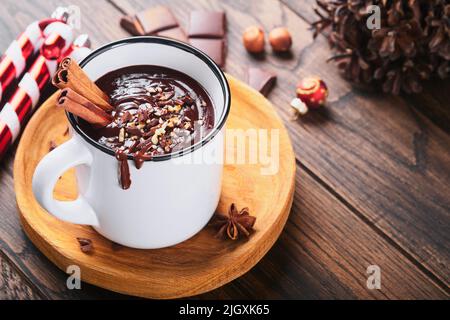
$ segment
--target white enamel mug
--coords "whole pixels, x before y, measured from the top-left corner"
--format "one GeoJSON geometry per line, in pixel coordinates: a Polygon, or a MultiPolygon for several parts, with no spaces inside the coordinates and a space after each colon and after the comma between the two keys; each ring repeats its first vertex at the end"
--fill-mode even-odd
{"type": "Polygon", "coordinates": [[[112,241],[130,247],[146,249],[167,247],[181,242],[191,237],[203,228],[213,215],[220,197],[222,171],[223,167],[224,127],[230,108],[230,95],[228,83],[222,71],[210,58],[200,51],[183,43],[163,38],[151,37],[133,37],[108,44],[94,51],[82,61],[80,65],[92,80],[96,80],[108,72],[131,65],[155,65],[167,67],[183,72],[199,82],[210,96],[215,108],[215,125],[213,130],[205,137],[188,148],[168,155],[158,156],[145,162],[141,169],[137,170],[130,155],[128,159],[132,183],[128,190],[123,190],[118,183],[118,163],[112,151],[101,145],[81,131],[73,114],[67,114],[72,138],[46,155],[37,166],[33,178],[32,184],[34,195],[43,208],[59,219],[76,224],[90,225],[98,232],[112,241]],[[60,175],[71,167],[75,167],[79,197],[74,201],[58,201],[53,198],[53,189],[60,175]]]}

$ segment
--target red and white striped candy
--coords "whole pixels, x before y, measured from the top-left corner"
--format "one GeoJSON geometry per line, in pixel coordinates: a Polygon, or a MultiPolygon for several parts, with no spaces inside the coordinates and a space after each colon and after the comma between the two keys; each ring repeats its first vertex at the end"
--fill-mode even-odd
{"type": "Polygon", "coordinates": [[[56,22],[49,25],[45,28],[44,33],[45,40],[40,49],[40,53],[47,59],[52,60],[62,59],[63,55],[71,46],[73,42],[73,28],[70,26],[62,22],[56,22]]]}
{"type": "Polygon", "coordinates": [[[14,141],[20,133],[21,124],[24,124],[36,106],[42,92],[56,71],[58,60],[62,59],[64,51],[69,51],[73,38],[73,28],[63,23],[59,23],[57,28],[52,30],[43,43],[40,53],[27,73],[25,73],[18,85],[18,87],[10,99],[4,106],[0,113],[0,158],[5,153],[7,149],[14,141]],[[59,56],[55,56],[54,53],[59,53],[59,56]]]}
{"type": "Polygon", "coordinates": [[[71,56],[75,61],[79,62],[85,58],[86,56],[90,54],[92,50],[90,49],[91,45],[90,40],[87,34],[80,34],[74,41],[71,47],[66,51],[64,55],[67,56],[71,56]]]}
{"type": "Polygon", "coordinates": [[[31,63],[42,42],[44,36],[45,36],[44,32],[48,27],[54,23],[63,23],[55,18],[54,18],[37,21],[29,25],[26,29],[17,39],[12,42],[1,59],[0,64],[0,101],[2,100],[3,94],[9,86],[14,80],[19,78],[25,69],[25,67],[31,63]]]}

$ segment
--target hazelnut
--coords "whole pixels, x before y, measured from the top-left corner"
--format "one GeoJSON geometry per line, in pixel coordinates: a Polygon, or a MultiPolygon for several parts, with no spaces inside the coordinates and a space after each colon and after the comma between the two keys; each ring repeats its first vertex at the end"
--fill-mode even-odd
{"type": "Polygon", "coordinates": [[[262,29],[260,27],[256,26],[250,26],[244,31],[242,39],[244,45],[247,51],[253,53],[260,53],[264,51],[265,39],[264,33],[262,29]]]}
{"type": "Polygon", "coordinates": [[[279,27],[272,30],[269,34],[269,38],[270,46],[271,44],[273,50],[277,52],[284,52],[288,51],[291,47],[292,43],[292,39],[290,34],[288,30],[287,29],[283,27],[279,27]]]}
{"type": "Polygon", "coordinates": [[[151,139],[151,141],[154,145],[158,144],[159,140],[158,139],[158,135],[156,134],[154,134],[151,139]]]}

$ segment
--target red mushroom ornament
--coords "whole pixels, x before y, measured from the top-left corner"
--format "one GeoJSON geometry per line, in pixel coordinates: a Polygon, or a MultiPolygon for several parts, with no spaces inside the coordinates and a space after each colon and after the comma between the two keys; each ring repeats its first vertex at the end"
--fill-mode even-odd
{"type": "MultiPolygon", "coordinates": [[[[301,80],[298,84],[296,88],[297,99],[298,99],[305,104],[301,106],[302,111],[298,110],[300,114],[304,114],[308,111],[307,109],[314,109],[324,105],[328,96],[328,90],[325,82],[318,77],[308,77],[301,80]],[[305,105],[307,108],[305,110],[305,105]]],[[[291,103],[291,105],[294,109],[298,109],[300,105],[298,100],[294,99],[291,103]]]]}

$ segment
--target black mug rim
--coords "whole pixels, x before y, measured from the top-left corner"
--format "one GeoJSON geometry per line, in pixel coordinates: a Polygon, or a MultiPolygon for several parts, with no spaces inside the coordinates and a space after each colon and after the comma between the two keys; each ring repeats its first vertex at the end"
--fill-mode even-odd
{"type": "MultiPolygon", "coordinates": [[[[83,68],[89,62],[99,55],[114,48],[132,43],[155,43],[165,45],[172,46],[194,55],[202,60],[210,68],[221,84],[224,97],[224,109],[212,131],[205,137],[191,146],[173,153],[162,155],[157,155],[145,161],[162,161],[183,156],[192,152],[203,146],[213,139],[220,131],[224,125],[228,116],[230,109],[231,101],[229,84],[223,72],[217,64],[207,55],[198,49],[188,44],[175,40],[167,38],[152,36],[141,36],[137,37],[132,37],[119,40],[109,43],[93,51],[78,64],[83,68]]],[[[102,151],[115,157],[114,151],[99,143],[87,135],[79,126],[76,121],[75,117],[72,113],[66,112],[66,115],[73,129],[90,144],[102,151]]],[[[133,160],[133,155],[127,155],[128,160],[133,160]]]]}

